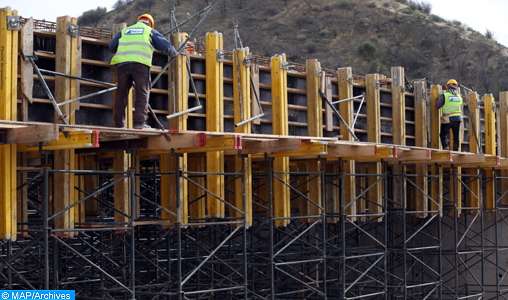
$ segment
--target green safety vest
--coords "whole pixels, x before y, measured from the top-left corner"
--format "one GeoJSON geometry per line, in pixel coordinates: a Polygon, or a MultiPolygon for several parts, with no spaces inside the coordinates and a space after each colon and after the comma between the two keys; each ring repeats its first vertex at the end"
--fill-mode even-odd
{"type": "Polygon", "coordinates": [[[446,114],[450,116],[450,117],[455,116],[461,116],[461,107],[463,103],[463,100],[460,95],[455,95],[451,93],[447,92],[443,93],[445,97],[445,102],[442,108],[442,114],[444,115],[446,114]]]}
{"type": "Polygon", "coordinates": [[[142,23],[138,23],[122,30],[117,51],[111,61],[111,65],[113,65],[125,62],[137,62],[151,67],[152,58],[154,49],[150,42],[150,38],[151,28],[142,23]]]}

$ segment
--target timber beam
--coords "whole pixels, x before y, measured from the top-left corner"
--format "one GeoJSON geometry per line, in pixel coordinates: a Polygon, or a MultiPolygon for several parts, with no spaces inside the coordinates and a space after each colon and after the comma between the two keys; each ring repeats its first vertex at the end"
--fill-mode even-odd
{"type": "Polygon", "coordinates": [[[59,128],[58,124],[46,124],[48,125],[28,126],[14,125],[10,126],[4,125],[0,125],[0,144],[17,144],[24,143],[39,142],[50,141],[59,139],[59,128]]]}

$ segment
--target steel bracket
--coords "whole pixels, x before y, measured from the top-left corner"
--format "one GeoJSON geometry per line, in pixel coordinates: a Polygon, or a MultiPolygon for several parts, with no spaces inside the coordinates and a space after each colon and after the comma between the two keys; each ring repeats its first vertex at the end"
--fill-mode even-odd
{"type": "Polygon", "coordinates": [[[19,16],[7,16],[7,29],[10,30],[19,30],[21,29],[20,18],[19,16]]]}
{"type": "Polygon", "coordinates": [[[72,35],[70,36],[76,37],[78,36],[79,26],[71,22],[68,22],[67,27],[67,34],[72,35]]]}
{"type": "Polygon", "coordinates": [[[280,69],[288,70],[289,63],[286,61],[280,61],[279,68],[280,66],[280,69]]]}
{"type": "Polygon", "coordinates": [[[316,75],[317,77],[321,77],[322,75],[322,68],[320,67],[316,67],[316,75]]]}
{"type": "Polygon", "coordinates": [[[380,87],[380,80],[376,80],[376,89],[379,89],[380,87]]]}
{"type": "Polygon", "coordinates": [[[219,62],[224,62],[225,60],[225,55],[223,50],[219,49],[216,50],[217,60],[219,62]]]}
{"type": "Polygon", "coordinates": [[[251,63],[252,53],[250,53],[242,59],[242,64],[246,66],[246,67],[250,67],[251,65],[251,63]]]}

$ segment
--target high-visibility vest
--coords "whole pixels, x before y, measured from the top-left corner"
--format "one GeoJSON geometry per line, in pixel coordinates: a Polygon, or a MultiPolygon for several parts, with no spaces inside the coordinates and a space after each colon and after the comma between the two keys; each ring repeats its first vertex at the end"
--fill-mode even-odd
{"type": "Polygon", "coordinates": [[[447,115],[451,117],[454,116],[461,116],[461,107],[463,103],[463,100],[460,95],[455,95],[451,93],[447,92],[443,93],[445,97],[445,102],[442,108],[442,113],[443,115],[447,115]]]}
{"type": "Polygon", "coordinates": [[[151,67],[152,59],[154,48],[150,42],[150,38],[151,28],[142,23],[138,23],[122,30],[117,51],[111,61],[111,65],[113,65],[125,62],[137,62],[151,67]]]}

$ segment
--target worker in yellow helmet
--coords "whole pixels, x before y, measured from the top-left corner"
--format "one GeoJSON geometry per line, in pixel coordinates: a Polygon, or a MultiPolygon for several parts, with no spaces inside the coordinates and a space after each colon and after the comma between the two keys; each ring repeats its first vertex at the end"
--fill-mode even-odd
{"type": "Polygon", "coordinates": [[[447,137],[450,129],[452,129],[453,139],[453,151],[458,151],[460,144],[460,127],[463,120],[461,107],[462,109],[463,100],[458,91],[458,84],[456,80],[450,79],[445,86],[446,90],[438,99],[435,104],[436,109],[442,108],[441,129],[440,136],[443,149],[448,150],[450,149],[447,137]]]}
{"type": "Polygon", "coordinates": [[[144,14],[138,17],[138,23],[124,29],[116,35],[109,45],[110,50],[115,54],[111,60],[112,70],[116,69],[118,85],[114,108],[114,126],[120,128],[124,128],[125,113],[125,109],[127,105],[129,91],[135,82],[136,100],[134,105],[135,111],[133,117],[134,128],[141,129],[151,127],[146,123],[147,117],[149,96],[151,85],[150,71],[152,64],[152,59],[154,48],[173,58],[177,57],[178,53],[167,39],[154,29],[154,20],[150,14],[144,14]]]}
{"type": "MultiPolygon", "coordinates": [[[[186,44],[187,52],[187,53],[192,54],[197,54],[196,47],[195,49],[195,44],[189,40],[186,44]]],[[[184,35],[185,39],[186,39],[190,36],[185,32],[181,33],[184,35]]]]}

